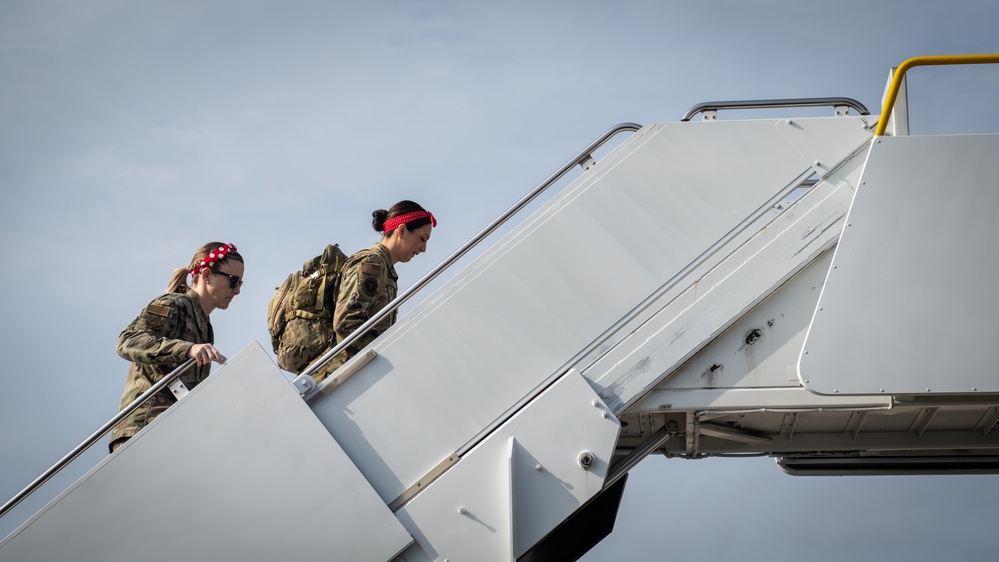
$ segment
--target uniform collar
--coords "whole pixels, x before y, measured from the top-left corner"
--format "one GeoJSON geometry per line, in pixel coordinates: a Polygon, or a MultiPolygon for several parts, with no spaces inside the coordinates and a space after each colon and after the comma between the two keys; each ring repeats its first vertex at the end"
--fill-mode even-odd
{"type": "Polygon", "coordinates": [[[398,276],[393,265],[390,253],[386,247],[379,242],[375,242],[371,249],[378,252],[387,267],[389,277],[394,280],[398,280],[398,276]]]}

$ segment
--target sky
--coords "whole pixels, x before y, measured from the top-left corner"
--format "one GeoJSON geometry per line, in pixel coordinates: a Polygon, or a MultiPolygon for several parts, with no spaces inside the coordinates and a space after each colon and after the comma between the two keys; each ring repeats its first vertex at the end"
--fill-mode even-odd
{"type": "MultiPolygon", "coordinates": [[[[0,0],[0,260],[5,274],[0,279],[0,502],[13,496],[116,413],[128,365],[113,349],[118,334],[207,240],[234,242],[247,262],[244,288],[228,310],[212,313],[217,348],[230,357],[255,339],[267,349],[266,304],[285,276],[332,241],[351,252],[374,243],[370,212],[412,198],[439,218],[426,254],[398,267],[401,290],[411,286],[603,132],[622,121],[643,124],[678,121],[688,108],[702,101],[837,96],[853,97],[878,114],[889,69],[914,56],[998,52],[999,4],[989,1],[762,0],[477,2],[473,1],[152,0],[0,0]]],[[[978,560],[994,556],[999,542],[994,526],[999,481],[995,476],[791,477],[766,458],[682,460],[658,456],[633,469],[614,532],[582,560],[978,560]]],[[[913,132],[997,132],[996,68],[976,67],[975,72],[919,68],[908,75],[913,132]]],[[[1,538],[104,456],[104,440],[0,522],[1,538]]]]}

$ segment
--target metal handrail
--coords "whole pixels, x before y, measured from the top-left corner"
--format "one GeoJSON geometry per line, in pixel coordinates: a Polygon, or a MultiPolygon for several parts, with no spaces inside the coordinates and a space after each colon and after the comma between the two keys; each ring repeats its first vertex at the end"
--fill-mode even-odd
{"type": "Polygon", "coordinates": [[[501,226],[511,217],[532,201],[575,166],[585,164],[592,161],[592,153],[614,136],[623,131],[638,131],[642,126],[635,123],[621,123],[605,132],[525,196],[489,225],[433,269],[414,285],[376,313],[353,332],[315,361],[297,377],[296,381],[306,380],[319,368],[359,338],[373,326],[404,303],[414,294],[428,284],[452,264],[473,248],[482,240],[501,226]]]}
{"type": "Polygon", "coordinates": [[[137,398],[83,442],[75,448],[0,508],[0,518],[7,513],[38,488],[112,429],[116,424],[129,415],[151,397],[166,387],[183,373],[187,369],[196,362],[193,358],[186,361],[154,384],[151,388],[137,398]]]}
{"type": "Polygon", "coordinates": [[[883,136],[886,130],[890,116],[904,76],[907,70],[916,66],[943,65],[976,64],[999,63],[999,54],[978,54],[976,55],[955,55],[915,57],[908,59],[899,65],[894,73],[890,87],[885,99],[882,113],[873,136],[883,136]]]}
{"type": "Polygon", "coordinates": [[[868,109],[858,101],[847,97],[821,97],[815,98],[766,99],[760,100],[730,101],[713,101],[700,103],[690,108],[681,119],[682,122],[690,121],[692,117],[698,113],[723,109],[755,109],[796,107],[847,106],[856,110],[862,115],[869,115],[868,109]]]}

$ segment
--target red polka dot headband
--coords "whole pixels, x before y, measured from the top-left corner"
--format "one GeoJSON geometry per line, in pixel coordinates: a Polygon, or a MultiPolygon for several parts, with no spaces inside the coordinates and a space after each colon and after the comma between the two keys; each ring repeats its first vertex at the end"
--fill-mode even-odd
{"type": "Polygon", "coordinates": [[[383,232],[387,235],[399,226],[418,219],[425,218],[429,218],[433,227],[437,227],[437,222],[433,214],[427,211],[415,211],[413,212],[407,213],[387,219],[384,223],[383,232]]]}
{"type": "Polygon", "coordinates": [[[192,268],[191,273],[192,277],[196,276],[202,269],[210,268],[213,264],[218,262],[225,258],[228,254],[237,250],[234,244],[228,243],[210,252],[201,260],[199,264],[192,268]]]}

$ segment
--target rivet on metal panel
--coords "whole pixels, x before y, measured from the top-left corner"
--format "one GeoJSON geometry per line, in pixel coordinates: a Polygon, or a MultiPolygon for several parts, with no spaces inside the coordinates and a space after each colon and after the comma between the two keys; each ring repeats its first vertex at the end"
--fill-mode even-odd
{"type": "Polygon", "coordinates": [[[540,472],[541,471],[543,470],[543,466],[540,464],[536,464],[535,470],[540,472]]]}
{"type": "Polygon", "coordinates": [[[977,391],[977,387],[972,387],[971,391],[972,390],[973,391],[977,391]]]}
{"type": "Polygon", "coordinates": [[[789,119],[785,121],[787,125],[792,125],[794,124],[793,120],[789,119]]]}
{"type": "Polygon", "coordinates": [[[878,391],[882,393],[883,393],[886,391],[883,388],[878,391]]]}
{"type": "Polygon", "coordinates": [[[467,509],[464,507],[458,507],[458,510],[457,510],[459,514],[463,515],[467,514],[467,509]]]}
{"type": "Polygon", "coordinates": [[[599,400],[595,399],[593,399],[591,403],[593,407],[599,407],[600,403],[599,400]]]}
{"type": "Polygon", "coordinates": [[[839,392],[838,389],[834,389],[833,391],[834,393],[838,393],[839,392]]]}
{"type": "Polygon", "coordinates": [[[810,382],[810,380],[808,379],[804,379],[804,382],[807,384],[811,383],[810,382]]]}
{"type": "Polygon", "coordinates": [[[926,392],[931,392],[931,389],[930,388],[926,388],[926,392]]]}
{"type": "Polygon", "coordinates": [[[603,411],[602,410],[601,415],[603,419],[607,419],[609,418],[609,414],[605,411],[603,411]]]}
{"type": "Polygon", "coordinates": [[[577,461],[580,466],[585,470],[589,470],[593,466],[594,462],[594,456],[592,452],[583,450],[579,455],[577,461]]]}

